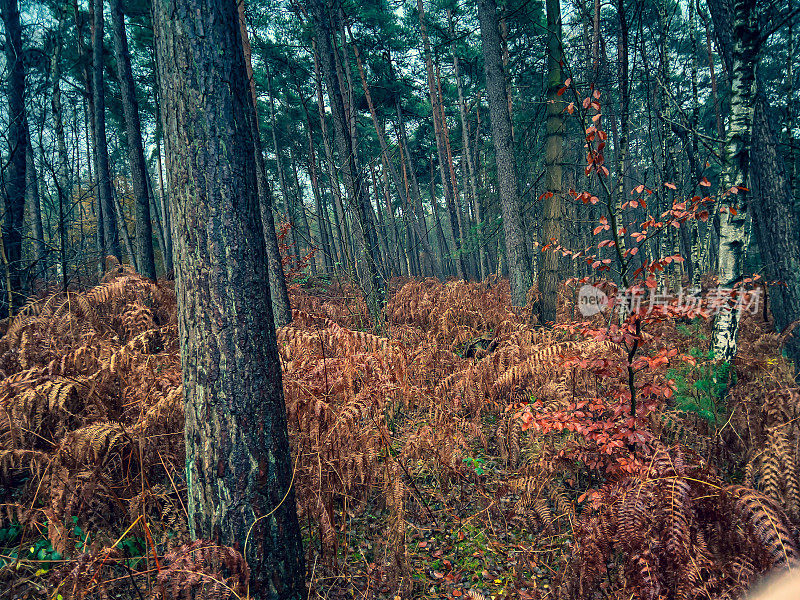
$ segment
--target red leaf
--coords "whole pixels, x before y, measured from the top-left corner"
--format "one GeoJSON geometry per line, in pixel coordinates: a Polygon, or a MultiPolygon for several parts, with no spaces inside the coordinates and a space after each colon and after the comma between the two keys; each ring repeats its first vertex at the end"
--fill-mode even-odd
{"type": "Polygon", "coordinates": [[[710,187],[711,184],[710,184],[709,180],[705,177],[704,177],[700,180],[699,185],[706,187],[710,187]]]}
{"type": "Polygon", "coordinates": [[[677,189],[675,184],[667,182],[665,182],[664,185],[668,188],[674,190],[676,190],[677,189]]]}
{"type": "Polygon", "coordinates": [[[564,85],[565,87],[569,87],[571,85],[572,79],[571,77],[570,77],[565,80],[564,85]]]}

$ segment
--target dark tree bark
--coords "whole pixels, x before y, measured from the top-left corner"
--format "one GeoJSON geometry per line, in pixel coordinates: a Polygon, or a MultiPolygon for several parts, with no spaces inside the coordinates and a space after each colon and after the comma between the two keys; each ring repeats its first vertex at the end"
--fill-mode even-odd
{"type": "Polygon", "coordinates": [[[529,258],[520,211],[521,201],[519,193],[515,159],[511,132],[511,125],[501,51],[501,46],[495,0],[478,0],[478,12],[483,46],[484,66],[494,146],[496,155],[497,173],[509,276],[511,284],[511,297],[513,306],[523,306],[526,302],[527,293],[532,284],[529,258]]]}
{"type": "Polygon", "coordinates": [[[402,269],[400,255],[400,245],[399,238],[389,192],[387,185],[379,185],[375,167],[372,163],[370,166],[370,174],[376,196],[376,202],[379,214],[383,222],[384,234],[387,238],[387,243],[390,248],[391,271],[397,274],[402,273],[402,269]],[[381,209],[380,196],[381,192],[384,198],[385,208],[381,209]]]}
{"type": "Polygon", "coordinates": [[[17,0],[2,0],[0,7],[6,34],[5,49],[6,67],[9,73],[6,87],[8,102],[8,165],[4,174],[4,199],[5,215],[3,223],[3,245],[7,287],[6,292],[6,304],[2,312],[11,315],[15,306],[22,304],[22,237],[24,221],[26,182],[27,152],[30,143],[24,104],[26,79],[23,60],[22,33],[19,10],[17,0]]]}
{"type": "Polygon", "coordinates": [[[159,210],[156,204],[156,198],[152,178],[152,174],[148,171],[146,183],[148,188],[148,194],[150,201],[150,213],[159,250],[162,257],[166,257],[167,249],[166,251],[165,229],[160,216],[159,210]]]}
{"type": "Polygon", "coordinates": [[[256,116],[253,121],[254,129],[252,133],[257,168],[256,173],[259,197],[259,205],[264,238],[274,323],[276,329],[289,324],[292,320],[291,308],[273,216],[274,199],[267,175],[257,110],[257,97],[252,68],[251,48],[247,26],[244,1],[239,1],[237,7],[247,76],[251,100],[256,116]]]}
{"type": "Polygon", "coordinates": [[[104,26],[103,0],[92,0],[94,8],[92,37],[93,45],[92,65],[93,83],[92,87],[94,102],[94,126],[96,169],[99,197],[99,202],[102,213],[103,229],[103,240],[106,253],[115,257],[121,262],[122,256],[118,229],[112,194],[106,131],[104,77],[103,78],[104,50],[103,38],[104,26]]]}
{"type": "Polygon", "coordinates": [[[133,190],[136,202],[136,261],[139,272],[144,276],[152,280],[156,280],[156,270],[152,239],[152,223],[150,213],[150,201],[147,183],[147,174],[143,150],[138,103],[131,68],[126,29],[121,0],[109,0],[112,22],[112,33],[117,70],[126,129],[128,157],[133,190]]]}
{"type": "Polygon", "coordinates": [[[185,431],[190,532],[195,536],[235,547],[244,553],[250,568],[250,596],[257,599],[305,596],[303,553],[292,483],[292,467],[270,295],[254,153],[255,111],[250,98],[236,4],[231,0],[155,0],[153,6],[169,187],[175,248],[179,327],[185,401],[185,431]]]}
{"type": "MultiPolygon", "coordinates": [[[[304,201],[302,185],[300,185],[297,166],[298,160],[291,146],[289,149],[289,158],[292,168],[293,180],[296,196],[293,204],[295,221],[298,225],[299,237],[303,247],[301,256],[305,256],[309,254],[314,246],[314,241],[311,232],[304,201]]],[[[313,260],[308,263],[308,268],[312,274],[316,274],[316,266],[313,260]]]]}

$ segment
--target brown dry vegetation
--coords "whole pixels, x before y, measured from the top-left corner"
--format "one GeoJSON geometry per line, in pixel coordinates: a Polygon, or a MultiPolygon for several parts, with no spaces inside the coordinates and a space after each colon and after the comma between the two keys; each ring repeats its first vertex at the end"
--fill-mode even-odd
{"type": "MultiPolygon", "coordinates": [[[[798,558],[800,396],[779,348],[782,341],[760,314],[745,320],[729,398],[714,421],[679,406],[681,384],[702,395],[703,372],[674,358],[638,372],[641,408],[632,427],[620,393],[629,383],[620,373],[626,357],[617,343],[599,338],[576,319],[571,288],[561,287],[558,329],[531,328],[530,309],[510,310],[507,281],[472,282],[394,281],[387,309],[388,338],[362,332],[368,317],[364,301],[345,283],[321,282],[293,289],[294,322],[278,332],[299,514],[303,525],[312,593],[325,598],[427,597],[516,598],[737,598],[767,570],[791,566],[798,558]],[[684,383],[667,383],[678,372],[684,383]]],[[[199,598],[246,597],[247,570],[239,550],[191,540],[186,526],[181,375],[177,344],[176,305],[172,287],[124,272],[85,292],[53,295],[30,303],[7,326],[0,343],[0,560],[1,596],[25,598],[174,598],[183,593],[199,598]]],[[[675,347],[682,354],[707,350],[708,324],[664,321],[645,331],[650,356],[675,347]]]]}

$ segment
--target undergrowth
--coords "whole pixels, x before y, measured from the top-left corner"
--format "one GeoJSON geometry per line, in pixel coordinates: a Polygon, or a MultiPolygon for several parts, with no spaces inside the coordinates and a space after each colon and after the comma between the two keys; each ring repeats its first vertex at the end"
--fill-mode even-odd
{"type": "MultiPolygon", "coordinates": [[[[388,337],[368,334],[366,303],[347,282],[304,279],[292,284],[293,323],[277,331],[300,512],[312,593],[325,598],[461,597],[480,598],[736,598],[768,570],[787,568],[798,560],[800,393],[780,352],[782,341],[762,315],[747,317],[742,324],[740,353],[729,374],[708,359],[708,323],[666,317],[653,321],[640,335],[648,351],[637,360],[633,412],[625,342],[630,333],[595,317],[587,322],[575,322],[574,288],[561,286],[558,328],[532,328],[531,308],[511,309],[507,281],[490,279],[482,283],[395,280],[387,307],[388,337]]],[[[125,271],[86,291],[52,295],[31,302],[6,325],[0,344],[0,596],[26,598],[174,598],[183,593],[199,598],[246,598],[248,571],[238,551],[189,538],[186,516],[181,378],[174,293],[168,282],[153,283],[125,271]]]]}

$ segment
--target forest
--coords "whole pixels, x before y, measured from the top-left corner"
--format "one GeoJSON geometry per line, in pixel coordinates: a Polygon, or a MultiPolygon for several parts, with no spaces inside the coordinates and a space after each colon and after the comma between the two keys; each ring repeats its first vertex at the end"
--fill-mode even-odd
{"type": "Polygon", "coordinates": [[[412,600],[703,600],[800,598],[800,42],[798,0],[74,0],[0,0],[0,589],[8,600],[412,600]]]}

